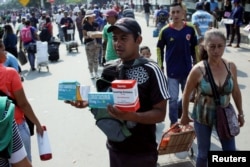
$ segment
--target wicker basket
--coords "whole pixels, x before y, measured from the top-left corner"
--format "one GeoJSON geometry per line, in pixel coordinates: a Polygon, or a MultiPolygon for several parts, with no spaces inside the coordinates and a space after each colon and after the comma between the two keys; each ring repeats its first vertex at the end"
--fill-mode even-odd
{"type": "Polygon", "coordinates": [[[162,135],[162,137],[161,141],[159,145],[158,152],[159,155],[165,154],[176,153],[180,152],[187,151],[190,149],[195,138],[195,134],[194,129],[191,125],[186,125],[184,126],[177,123],[178,124],[175,124],[162,135]]]}

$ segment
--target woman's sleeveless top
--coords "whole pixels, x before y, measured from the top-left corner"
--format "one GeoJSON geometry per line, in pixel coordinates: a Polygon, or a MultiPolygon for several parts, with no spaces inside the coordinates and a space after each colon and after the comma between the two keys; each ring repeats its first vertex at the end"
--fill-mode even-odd
{"type": "MultiPolygon", "coordinates": [[[[198,122],[212,127],[216,122],[216,105],[214,101],[213,91],[212,90],[208,77],[208,75],[203,73],[201,69],[201,71],[203,75],[203,77],[200,82],[197,89],[197,94],[194,105],[192,114],[192,118],[198,122]]],[[[216,87],[220,95],[220,102],[222,106],[226,106],[229,104],[230,100],[230,96],[232,92],[233,88],[233,81],[231,73],[229,69],[230,69],[230,62],[228,68],[224,61],[223,60],[223,62],[228,72],[227,76],[222,86],[218,88],[217,84],[216,87]]]]}

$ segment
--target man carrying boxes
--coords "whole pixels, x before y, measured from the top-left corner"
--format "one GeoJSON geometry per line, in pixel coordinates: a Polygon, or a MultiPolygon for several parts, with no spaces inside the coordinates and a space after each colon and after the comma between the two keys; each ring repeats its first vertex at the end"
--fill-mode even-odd
{"type": "MultiPolygon", "coordinates": [[[[157,65],[157,64],[144,58],[140,58],[139,47],[142,41],[141,28],[135,20],[131,18],[121,18],[113,25],[109,27],[107,31],[113,33],[113,40],[114,48],[121,61],[119,72],[119,76],[115,79],[122,79],[126,81],[113,81],[112,85],[115,105],[108,105],[106,109],[111,116],[115,119],[132,123],[133,126],[128,126],[131,135],[122,141],[113,141],[109,139],[107,141],[107,147],[109,151],[110,163],[110,167],[133,167],[138,166],[149,167],[153,167],[157,166],[157,162],[158,156],[156,138],[156,123],[164,121],[166,113],[166,108],[167,100],[169,97],[166,78],[161,70],[157,65]],[[130,104],[135,106],[132,110],[128,109],[123,110],[126,105],[123,105],[128,102],[130,104]],[[136,89],[138,89],[138,99],[136,89]]],[[[84,108],[89,105],[87,101],[71,101],[70,104],[78,108],[84,108]]]]}

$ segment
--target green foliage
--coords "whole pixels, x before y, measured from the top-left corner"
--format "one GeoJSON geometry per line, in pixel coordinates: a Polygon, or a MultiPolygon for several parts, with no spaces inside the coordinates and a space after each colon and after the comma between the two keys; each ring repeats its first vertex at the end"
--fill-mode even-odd
{"type": "Polygon", "coordinates": [[[79,3],[86,3],[88,1],[86,0],[66,0],[67,3],[72,3],[70,4],[79,3]]]}
{"type": "Polygon", "coordinates": [[[16,0],[13,0],[7,3],[5,3],[2,5],[0,7],[1,10],[12,9],[18,9],[22,7],[20,3],[16,0]]]}
{"type": "Polygon", "coordinates": [[[74,4],[83,3],[87,3],[87,0],[66,0],[66,3],[69,4],[74,4]]]}

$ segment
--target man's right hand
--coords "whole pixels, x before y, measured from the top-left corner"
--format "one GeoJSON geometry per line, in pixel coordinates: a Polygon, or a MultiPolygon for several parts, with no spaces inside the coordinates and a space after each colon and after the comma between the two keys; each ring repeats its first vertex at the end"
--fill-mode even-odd
{"type": "Polygon", "coordinates": [[[71,101],[68,100],[64,101],[65,103],[70,104],[75,107],[78,108],[86,108],[88,105],[88,101],[71,101]]]}

